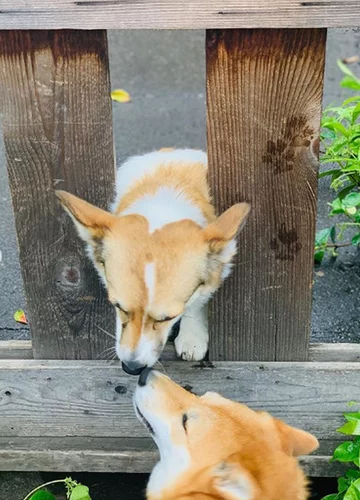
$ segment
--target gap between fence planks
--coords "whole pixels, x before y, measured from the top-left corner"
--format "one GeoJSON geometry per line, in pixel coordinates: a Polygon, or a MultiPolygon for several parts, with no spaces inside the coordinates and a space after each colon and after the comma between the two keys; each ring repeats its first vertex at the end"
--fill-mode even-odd
{"type": "Polygon", "coordinates": [[[237,202],[246,201],[252,205],[252,212],[239,238],[238,251],[232,275],[216,295],[210,306],[210,358],[220,360],[264,360],[275,361],[306,360],[308,356],[312,289],[313,251],[317,204],[317,181],[319,134],[325,53],[326,29],[292,30],[259,30],[208,30],[207,35],[207,109],[209,176],[213,195],[219,213],[237,202]]]}
{"type": "Polygon", "coordinates": [[[24,0],[1,0],[0,29],[58,29],[62,28],[81,29],[192,29],[219,28],[300,28],[323,27],[359,27],[360,5],[359,0],[321,0],[313,1],[303,0],[226,0],[184,0],[177,2],[170,0],[149,0],[145,2],[112,0],[43,0],[27,0],[25,5],[24,0]]]}
{"type": "Polygon", "coordinates": [[[68,190],[102,207],[106,207],[112,198],[115,174],[106,31],[10,31],[0,31],[0,108],[2,113],[4,139],[19,248],[19,254],[28,308],[35,357],[49,359],[79,359],[96,358],[112,341],[97,327],[114,332],[114,310],[107,302],[106,296],[77,236],[70,219],[60,207],[54,193],[55,188],[68,190]]]}

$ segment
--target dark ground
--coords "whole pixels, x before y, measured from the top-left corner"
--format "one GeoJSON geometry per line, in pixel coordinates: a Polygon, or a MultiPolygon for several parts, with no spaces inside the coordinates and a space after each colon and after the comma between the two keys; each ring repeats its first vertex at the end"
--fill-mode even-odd
{"type": "MultiPolygon", "coordinates": [[[[133,101],[127,105],[114,103],[114,130],[118,163],[131,154],[144,152],[166,146],[205,148],[205,77],[203,32],[144,32],[124,31],[110,33],[110,54],[112,87],[125,89],[131,93],[133,101]]],[[[360,342],[359,296],[360,292],[360,254],[353,249],[342,250],[336,262],[327,260],[314,276],[315,282],[313,297],[312,342],[360,342]]],[[[29,338],[29,331],[13,321],[13,312],[19,308],[26,308],[17,253],[16,240],[3,149],[0,143],[0,339],[20,339],[29,338]]],[[[339,103],[342,97],[349,97],[349,91],[340,90],[338,84],[341,74],[336,65],[336,58],[360,55],[360,32],[348,30],[329,30],[324,98],[324,104],[339,103]]],[[[147,475],[103,474],[70,474],[90,486],[93,500],[141,500],[147,475]]],[[[37,485],[59,475],[35,473],[0,473],[0,500],[22,500],[27,493],[37,485]]],[[[327,182],[322,180],[319,184],[318,229],[329,226],[327,203],[331,198],[327,182]]],[[[313,499],[319,499],[324,495],[335,491],[336,487],[332,479],[315,480],[313,499]]],[[[355,64],[351,68],[360,76],[360,64],[355,64]]]]}

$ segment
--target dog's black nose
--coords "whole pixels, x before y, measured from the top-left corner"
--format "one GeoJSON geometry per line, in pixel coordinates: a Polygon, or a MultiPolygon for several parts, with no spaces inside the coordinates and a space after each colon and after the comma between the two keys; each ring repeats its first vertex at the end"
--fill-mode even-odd
{"type": "Polygon", "coordinates": [[[151,369],[153,368],[145,368],[141,373],[138,381],[138,385],[141,386],[145,386],[149,378],[149,376],[153,370],[151,369]]]}
{"type": "Polygon", "coordinates": [[[139,363],[134,361],[130,361],[128,362],[122,362],[122,369],[127,373],[131,375],[138,375],[142,373],[142,372],[146,367],[146,365],[142,365],[139,363]]]}

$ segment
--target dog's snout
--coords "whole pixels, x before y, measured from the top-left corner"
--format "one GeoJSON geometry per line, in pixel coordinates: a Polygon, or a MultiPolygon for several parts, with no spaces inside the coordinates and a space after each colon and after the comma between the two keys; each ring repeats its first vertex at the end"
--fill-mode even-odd
{"type": "Polygon", "coordinates": [[[135,361],[127,361],[126,363],[122,361],[122,368],[127,374],[134,375],[139,375],[146,369],[146,365],[143,365],[135,361]]]}
{"type": "Polygon", "coordinates": [[[154,371],[153,370],[152,368],[145,368],[141,373],[138,381],[138,385],[142,387],[146,385],[146,384],[149,379],[150,374],[154,371]]]}

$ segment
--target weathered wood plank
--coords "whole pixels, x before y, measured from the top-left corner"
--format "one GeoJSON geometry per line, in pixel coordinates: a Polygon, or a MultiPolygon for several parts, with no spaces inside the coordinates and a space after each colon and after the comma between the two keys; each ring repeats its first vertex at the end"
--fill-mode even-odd
{"type": "Polygon", "coordinates": [[[246,0],[184,0],[178,3],[171,0],[150,0],[140,3],[133,1],[124,2],[115,0],[58,0],[54,2],[50,0],[26,0],[3,0],[1,4],[0,29],[57,29],[61,28],[90,29],[159,29],[251,28],[267,28],[354,27],[359,26],[360,8],[359,0],[319,0],[315,1],[283,0],[254,0],[250,3],[246,0]]]}
{"type": "MultiPolygon", "coordinates": [[[[72,436],[83,437],[147,437],[146,431],[135,419],[132,404],[132,396],[137,380],[133,377],[128,377],[116,362],[112,365],[99,361],[64,361],[0,360],[0,382],[1,416],[0,437],[72,436]]],[[[320,439],[328,442],[326,450],[340,438],[335,431],[343,421],[342,413],[347,410],[346,403],[350,400],[360,400],[360,385],[353,382],[360,378],[360,363],[261,363],[221,362],[212,364],[200,363],[171,362],[164,364],[164,368],[178,382],[199,394],[208,390],[217,391],[227,397],[247,403],[253,408],[266,409],[289,423],[311,431],[320,439]]]]}
{"type": "Polygon", "coordinates": [[[47,31],[41,32],[1,31],[0,37],[0,107],[3,117],[4,138],[22,269],[35,357],[49,359],[96,358],[100,352],[110,345],[110,340],[98,327],[110,331],[114,331],[114,313],[74,231],[73,225],[59,205],[54,195],[55,187],[69,190],[103,207],[107,206],[113,194],[114,174],[114,159],[106,32],[47,31]]]}
{"type": "Polygon", "coordinates": [[[33,357],[32,342],[28,340],[11,340],[9,341],[0,341],[0,359],[32,359],[33,357]]]}
{"type": "MultiPolygon", "coordinates": [[[[355,344],[347,343],[341,344],[320,343],[316,344],[310,344],[309,353],[309,361],[316,362],[360,362],[360,344],[355,344]]],[[[12,340],[10,341],[0,341],[0,359],[33,359],[32,342],[30,341],[12,340]]],[[[173,343],[168,343],[165,347],[160,359],[161,360],[172,361],[177,359],[173,343]]]]}
{"type": "Polygon", "coordinates": [[[252,213],[239,239],[239,250],[232,277],[220,290],[210,308],[210,358],[221,360],[246,360],[293,361],[307,359],[310,327],[312,270],[317,198],[317,180],[319,133],[326,36],[326,30],[273,30],[211,30],[207,32],[207,76],[209,173],[212,190],[219,212],[240,201],[248,201],[252,206],[252,213]]]}
{"type": "MultiPolygon", "coordinates": [[[[158,460],[158,453],[151,440],[133,439],[133,443],[123,442],[119,439],[102,439],[105,445],[100,448],[96,445],[94,447],[91,439],[77,441],[76,447],[72,447],[72,443],[68,443],[66,448],[58,442],[43,440],[41,446],[23,437],[20,445],[2,445],[0,449],[0,471],[40,471],[63,472],[64,470],[76,472],[104,472],[145,473],[150,472],[158,460]],[[139,440],[140,444],[134,444],[139,440]]],[[[344,465],[336,462],[329,464],[330,456],[320,455],[301,457],[299,461],[308,475],[317,477],[321,476],[334,477],[341,475],[345,469],[344,465]]]]}
{"type": "Polygon", "coordinates": [[[337,343],[333,344],[329,343],[320,343],[318,344],[310,344],[309,357],[309,361],[322,362],[328,362],[332,361],[339,362],[360,362],[360,344],[346,343],[337,343]]]}

